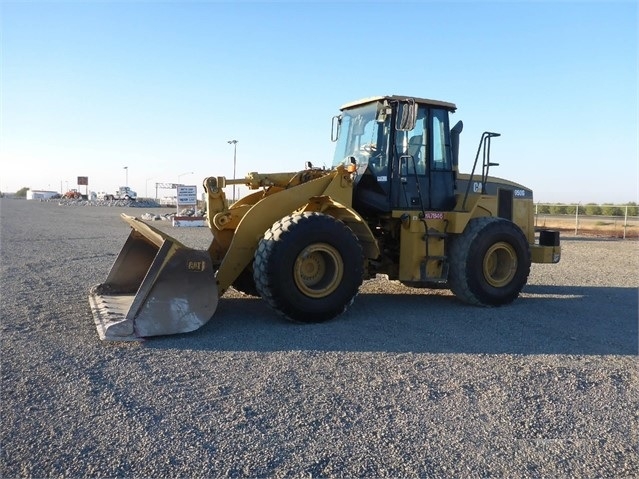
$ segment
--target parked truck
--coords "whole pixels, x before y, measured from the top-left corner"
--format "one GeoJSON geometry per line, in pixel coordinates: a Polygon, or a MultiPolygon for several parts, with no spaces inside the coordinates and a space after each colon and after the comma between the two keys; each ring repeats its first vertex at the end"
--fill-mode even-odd
{"type": "Polygon", "coordinates": [[[108,201],[113,200],[130,200],[135,201],[137,198],[137,193],[127,186],[120,186],[114,194],[103,192],[97,193],[97,200],[104,200],[108,201]]]}

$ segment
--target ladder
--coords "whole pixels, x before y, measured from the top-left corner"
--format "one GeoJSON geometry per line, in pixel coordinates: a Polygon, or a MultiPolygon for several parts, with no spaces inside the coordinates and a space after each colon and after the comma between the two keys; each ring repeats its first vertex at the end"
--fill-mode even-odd
{"type": "Polygon", "coordinates": [[[445,253],[445,239],[449,236],[446,232],[447,222],[443,232],[433,228],[429,228],[425,219],[423,219],[426,231],[423,237],[425,244],[425,250],[426,254],[420,263],[420,280],[425,282],[440,283],[445,283],[448,279],[449,266],[448,257],[445,253]],[[438,271],[440,275],[433,275],[432,271],[438,271]]]}

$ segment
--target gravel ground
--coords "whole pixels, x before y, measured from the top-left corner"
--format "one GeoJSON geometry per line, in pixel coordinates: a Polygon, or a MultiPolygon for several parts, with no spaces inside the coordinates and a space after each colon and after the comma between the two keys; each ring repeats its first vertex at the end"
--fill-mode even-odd
{"type": "MultiPolygon", "coordinates": [[[[564,237],[562,262],[558,265],[535,265],[522,297],[511,306],[490,309],[464,306],[446,291],[410,289],[384,279],[366,282],[351,311],[329,323],[301,326],[284,321],[261,301],[228,291],[211,321],[195,333],[149,340],[142,343],[105,343],[98,340],[87,298],[90,285],[103,281],[130,229],[117,217],[120,212],[140,216],[144,209],[61,207],[55,204],[4,199],[0,200],[1,292],[1,432],[0,477],[533,477],[637,477],[639,473],[639,427],[638,322],[639,250],[638,242],[564,237]]],[[[173,228],[165,222],[154,223],[190,246],[204,248],[211,238],[207,228],[173,228]]]]}

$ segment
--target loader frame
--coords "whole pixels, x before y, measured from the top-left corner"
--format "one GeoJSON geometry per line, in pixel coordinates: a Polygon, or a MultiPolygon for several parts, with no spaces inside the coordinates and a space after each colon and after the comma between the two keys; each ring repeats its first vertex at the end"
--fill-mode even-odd
{"type": "MultiPolygon", "coordinates": [[[[207,179],[204,183],[207,199],[208,221],[214,238],[208,251],[218,267],[216,277],[219,294],[222,295],[233,283],[247,266],[252,262],[258,243],[268,228],[281,218],[296,212],[320,212],[339,219],[348,225],[364,247],[366,258],[373,259],[379,257],[380,252],[373,234],[365,221],[350,206],[352,200],[353,174],[344,167],[340,167],[334,170],[319,170],[312,174],[307,181],[296,182],[294,187],[288,188],[276,185],[265,187],[263,191],[254,193],[246,197],[241,201],[225,209],[225,196],[216,179],[207,179]]],[[[299,173],[289,175],[291,179],[295,178],[299,173]]],[[[274,175],[263,175],[270,178],[274,175]]]]}
{"type": "Polygon", "coordinates": [[[315,168],[308,162],[302,171],[283,173],[250,173],[243,178],[208,177],[204,181],[208,225],[213,237],[207,250],[192,250],[153,226],[123,215],[132,230],[105,282],[91,289],[89,300],[101,339],[123,340],[193,331],[211,319],[219,298],[232,286],[239,291],[262,297],[272,308],[293,322],[326,321],[345,311],[353,301],[363,281],[381,274],[412,287],[447,287],[465,303],[498,307],[516,299],[528,279],[531,262],[557,263],[561,255],[558,231],[535,232],[532,190],[516,183],[490,176],[490,140],[500,134],[484,131],[470,175],[458,173],[459,136],[464,125],[460,122],[449,129],[449,114],[455,112],[455,104],[395,95],[365,99],[342,106],[342,114],[333,118],[332,139],[338,143],[332,168],[315,168]],[[230,185],[243,185],[254,191],[230,205],[223,190],[230,185]]]}

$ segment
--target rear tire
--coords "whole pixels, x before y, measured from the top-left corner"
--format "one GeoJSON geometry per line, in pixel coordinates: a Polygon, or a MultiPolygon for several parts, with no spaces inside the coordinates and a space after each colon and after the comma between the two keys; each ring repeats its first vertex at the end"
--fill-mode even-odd
{"type": "Polygon", "coordinates": [[[452,240],[449,253],[450,259],[450,271],[448,284],[455,295],[461,300],[471,304],[489,306],[498,306],[508,304],[516,299],[525,285],[530,271],[531,258],[528,243],[521,229],[510,221],[501,218],[483,217],[471,220],[462,234],[452,240]]]}
{"type": "Polygon", "coordinates": [[[289,215],[277,222],[266,232],[256,251],[254,265],[254,278],[257,290],[270,306],[290,320],[300,322],[319,322],[329,320],[344,312],[352,303],[363,280],[364,264],[363,250],[356,236],[344,223],[330,216],[314,212],[289,215]]]}

